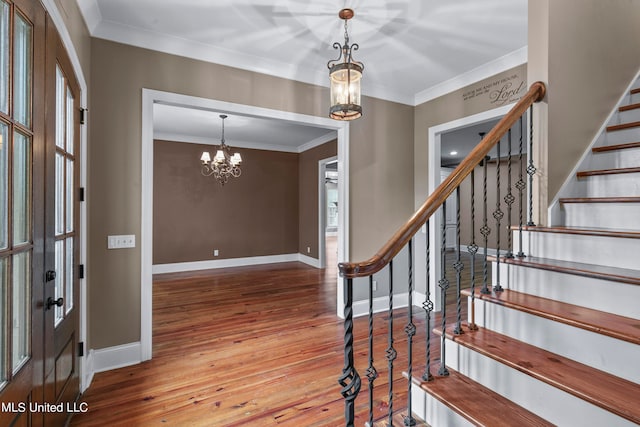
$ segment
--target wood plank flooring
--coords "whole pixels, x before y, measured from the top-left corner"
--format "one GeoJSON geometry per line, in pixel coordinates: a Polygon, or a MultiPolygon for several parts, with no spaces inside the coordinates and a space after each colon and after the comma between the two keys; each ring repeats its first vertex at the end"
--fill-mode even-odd
{"type": "MultiPolygon", "coordinates": [[[[89,412],[73,416],[71,426],[292,426],[300,427],[344,425],[344,404],[337,381],[343,366],[343,322],[336,315],[336,268],[320,270],[299,263],[284,263],[273,265],[233,268],[183,274],[163,275],[154,278],[153,337],[153,359],[138,365],[96,374],[90,387],[80,399],[88,404],[89,412]]],[[[375,419],[384,417],[391,404],[396,411],[406,406],[407,382],[401,375],[406,369],[406,309],[394,311],[394,345],[399,354],[393,369],[394,395],[392,403],[388,396],[389,373],[385,354],[388,344],[387,313],[377,315],[374,322],[376,368],[379,373],[374,392],[375,419]]],[[[366,377],[368,320],[366,316],[355,320],[355,353],[357,368],[362,377],[362,390],[356,402],[357,425],[363,425],[368,419],[368,381],[366,377]]],[[[424,369],[425,311],[415,308],[417,333],[414,339],[414,374],[424,369]]],[[[432,359],[438,360],[439,345],[436,339],[431,346],[432,359]]],[[[455,300],[449,298],[447,317],[455,315],[455,300]]],[[[328,265],[335,266],[335,254],[329,251],[328,265]]]]}

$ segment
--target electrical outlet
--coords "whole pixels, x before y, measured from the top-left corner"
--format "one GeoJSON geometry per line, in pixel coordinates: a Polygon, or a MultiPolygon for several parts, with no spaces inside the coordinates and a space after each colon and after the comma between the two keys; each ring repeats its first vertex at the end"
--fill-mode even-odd
{"type": "Polygon", "coordinates": [[[307,253],[311,253],[311,248],[309,247],[307,247],[307,253]]]}
{"type": "Polygon", "coordinates": [[[377,282],[375,279],[373,282],[373,291],[377,291],[377,282]]]}
{"type": "Polygon", "coordinates": [[[215,256],[219,256],[219,251],[218,249],[214,249],[213,254],[215,256]]]}

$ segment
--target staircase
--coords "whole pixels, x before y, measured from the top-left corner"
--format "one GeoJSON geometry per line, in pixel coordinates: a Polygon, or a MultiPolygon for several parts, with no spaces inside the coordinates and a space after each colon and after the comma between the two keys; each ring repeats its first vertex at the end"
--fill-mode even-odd
{"type": "Polygon", "coordinates": [[[513,252],[521,245],[527,257],[494,259],[493,284],[499,279],[504,290],[489,293],[461,291],[474,306],[475,318],[469,318],[460,335],[453,332],[453,326],[434,331],[445,336],[447,376],[438,376],[438,366],[432,367],[433,380],[426,382],[415,378],[412,390],[413,413],[434,427],[479,426],[640,426],[640,85],[638,81],[615,114],[586,163],[594,167],[577,173],[576,197],[560,199],[564,222],[559,226],[513,228],[513,252]]]}

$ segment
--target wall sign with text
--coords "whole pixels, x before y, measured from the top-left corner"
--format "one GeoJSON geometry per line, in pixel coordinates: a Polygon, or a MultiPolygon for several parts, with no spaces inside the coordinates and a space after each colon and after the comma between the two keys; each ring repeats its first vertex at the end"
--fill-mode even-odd
{"type": "Polygon", "coordinates": [[[497,107],[517,101],[526,93],[526,80],[521,77],[519,73],[515,73],[505,77],[501,77],[491,80],[484,81],[476,85],[469,86],[462,92],[463,101],[479,101],[482,97],[482,101],[497,107]]]}

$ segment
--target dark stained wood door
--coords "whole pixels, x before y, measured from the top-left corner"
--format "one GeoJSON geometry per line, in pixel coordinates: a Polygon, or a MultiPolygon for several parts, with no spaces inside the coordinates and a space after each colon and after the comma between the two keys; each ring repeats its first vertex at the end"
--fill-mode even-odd
{"type": "Polygon", "coordinates": [[[78,264],[79,232],[78,209],[79,181],[80,89],[67,53],[50,17],[46,27],[47,54],[46,73],[47,77],[46,100],[48,107],[45,118],[46,128],[46,174],[45,263],[47,271],[55,271],[55,278],[45,284],[45,296],[46,306],[44,324],[44,400],[64,411],[45,411],[45,426],[62,426],[76,408],[75,402],[79,394],[79,367],[78,354],[79,308],[78,264]]]}
{"type": "Polygon", "coordinates": [[[44,71],[45,51],[45,12],[39,2],[31,0],[0,0],[0,403],[0,425],[39,426],[43,424],[43,416],[30,411],[31,405],[42,404],[43,400],[43,348],[44,214],[44,147],[45,75],[44,71]]]}

